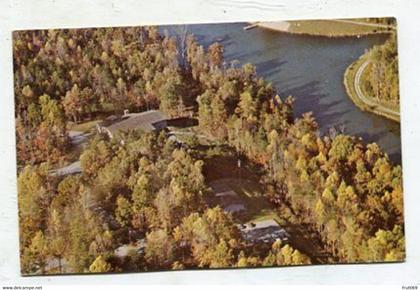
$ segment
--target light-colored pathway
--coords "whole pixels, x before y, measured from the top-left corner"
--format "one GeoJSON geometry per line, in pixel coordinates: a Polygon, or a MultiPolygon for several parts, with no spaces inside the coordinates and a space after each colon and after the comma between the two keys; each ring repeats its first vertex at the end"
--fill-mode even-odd
{"type": "Polygon", "coordinates": [[[399,118],[400,116],[400,112],[392,109],[390,108],[385,107],[378,102],[371,98],[366,97],[363,93],[361,89],[361,77],[364,71],[368,65],[369,65],[370,61],[365,61],[358,69],[355,75],[354,83],[354,87],[357,97],[358,98],[364,103],[371,107],[373,107],[376,111],[388,114],[389,115],[399,118]]]}

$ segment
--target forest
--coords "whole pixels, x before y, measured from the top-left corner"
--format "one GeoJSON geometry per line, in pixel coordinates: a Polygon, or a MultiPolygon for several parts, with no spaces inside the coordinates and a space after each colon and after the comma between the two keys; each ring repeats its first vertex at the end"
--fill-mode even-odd
{"type": "Polygon", "coordinates": [[[368,58],[371,62],[365,75],[363,84],[364,88],[368,95],[372,96],[378,100],[398,107],[400,103],[399,95],[398,72],[398,59],[396,35],[393,33],[384,44],[373,47],[368,53],[368,58]]]}
{"type": "MultiPolygon", "coordinates": [[[[400,261],[405,259],[402,176],[401,165],[393,164],[376,143],[366,144],[361,138],[334,131],[322,136],[311,111],[295,117],[293,96],[279,96],[271,84],[257,75],[255,67],[251,64],[227,63],[224,59],[224,46],[217,42],[203,48],[192,34],[171,35],[153,27],[17,31],[13,35],[13,51],[14,65],[21,268],[24,275],[97,272],[135,272],[170,269],[219,268],[299,265],[317,263],[347,263],[400,261]],[[211,154],[224,158],[223,148],[239,157],[248,168],[253,168],[266,198],[280,216],[285,211],[318,237],[328,258],[320,261],[298,246],[278,240],[271,244],[250,242],[242,236],[234,216],[209,202],[214,193],[209,183],[212,168],[207,165],[211,154]],[[74,125],[105,118],[127,109],[136,112],[159,109],[172,118],[192,116],[198,120],[197,132],[210,140],[207,145],[194,140],[193,144],[183,146],[169,137],[168,132],[125,131],[112,139],[95,132],[80,154],[81,173],[64,176],[51,175],[51,170],[71,161],[73,155],[69,132],[74,125]],[[141,239],[144,244],[141,251],[131,251],[122,258],[115,253],[121,245],[131,244],[141,239]]],[[[394,99],[394,93],[372,86],[381,98],[394,99]]],[[[376,47],[378,63],[389,63],[390,57],[376,47]]]]}

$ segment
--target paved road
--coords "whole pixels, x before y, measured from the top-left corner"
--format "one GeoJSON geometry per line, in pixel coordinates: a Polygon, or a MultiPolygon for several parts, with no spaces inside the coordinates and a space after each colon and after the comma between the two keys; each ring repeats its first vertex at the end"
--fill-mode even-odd
{"type": "Polygon", "coordinates": [[[354,88],[358,98],[364,103],[371,107],[375,108],[376,111],[382,112],[395,117],[398,118],[400,117],[400,112],[391,109],[383,106],[379,103],[371,98],[367,98],[362,92],[360,83],[361,81],[361,77],[368,64],[370,63],[369,61],[365,61],[358,69],[355,75],[354,84],[354,88]]]}
{"type": "Polygon", "coordinates": [[[69,131],[68,134],[71,141],[72,145],[77,145],[85,143],[90,134],[87,134],[83,132],[77,131],[69,131]]]}
{"type": "MultiPolygon", "coordinates": [[[[52,171],[49,173],[53,176],[63,176],[80,173],[82,172],[81,167],[80,161],[78,160],[64,167],[62,167],[52,171]]],[[[69,131],[68,133],[72,146],[81,146],[88,141],[89,134],[85,134],[84,132],[76,131],[69,131]]]]}

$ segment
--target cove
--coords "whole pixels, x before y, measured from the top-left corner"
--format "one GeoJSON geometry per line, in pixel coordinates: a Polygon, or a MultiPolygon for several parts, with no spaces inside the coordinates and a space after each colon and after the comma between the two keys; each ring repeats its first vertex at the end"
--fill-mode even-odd
{"type": "MultiPolygon", "coordinates": [[[[199,43],[205,47],[217,41],[224,45],[224,55],[227,62],[238,60],[241,65],[249,62],[256,66],[257,74],[272,82],[277,92],[283,98],[291,94],[295,99],[294,111],[295,117],[299,117],[302,113],[312,111],[315,118],[319,125],[321,134],[325,134],[332,128],[343,129],[344,133],[363,138],[365,143],[375,142],[387,153],[393,162],[401,164],[400,124],[377,115],[363,111],[356,107],[347,95],[343,83],[345,69],[368,49],[377,44],[381,44],[386,41],[387,35],[373,35],[361,37],[333,38],[299,35],[295,35],[258,28],[243,30],[247,23],[224,23],[222,24],[204,24],[188,25],[186,30],[194,35],[199,43]]],[[[165,26],[170,31],[180,30],[173,26],[165,26]]]]}

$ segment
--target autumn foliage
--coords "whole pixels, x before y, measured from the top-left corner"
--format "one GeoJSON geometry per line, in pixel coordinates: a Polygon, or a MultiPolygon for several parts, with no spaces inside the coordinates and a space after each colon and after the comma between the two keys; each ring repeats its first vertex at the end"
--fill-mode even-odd
{"type": "Polygon", "coordinates": [[[279,97],[272,85],[257,75],[255,67],[249,64],[226,63],[223,57],[224,48],[219,42],[206,47],[201,46],[192,35],[185,37],[163,35],[154,27],[31,31],[14,32],[14,56],[17,146],[19,167],[18,178],[21,261],[23,274],[137,271],[169,269],[212,268],[299,265],[312,263],[310,255],[288,243],[278,241],[270,245],[253,245],[243,238],[233,217],[220,207],[210,207],[207,201],[213,193],[207,182],[203,169],[205,162],[196,151],[170,139],[166,131],[146,133],[140,131],[122,132],[112,139],[95,132],[80,154],[81,173],[67,176],[52,175],[51,170],[68,158],[71,145],[68,135],[69,125],[104,117],[128,109],[139,112],[157,107],[172,117],[184,116],[188,113],[198,119],[198,131],[218,145],[226,146],[255,168],[266,198],[280,211],[286,206],[302,224],[319,236],[326,253],[336,262],[401,261],[405,258],[401,166],[393,164],[376,143],[367,144],[359,138],[339,132],[322,135],[312,114],[293,115],[293,96],[279,97]],[[140,240],[145,244],[121,258],[116,254],[120,246],[133,245],[140,240]]]}

